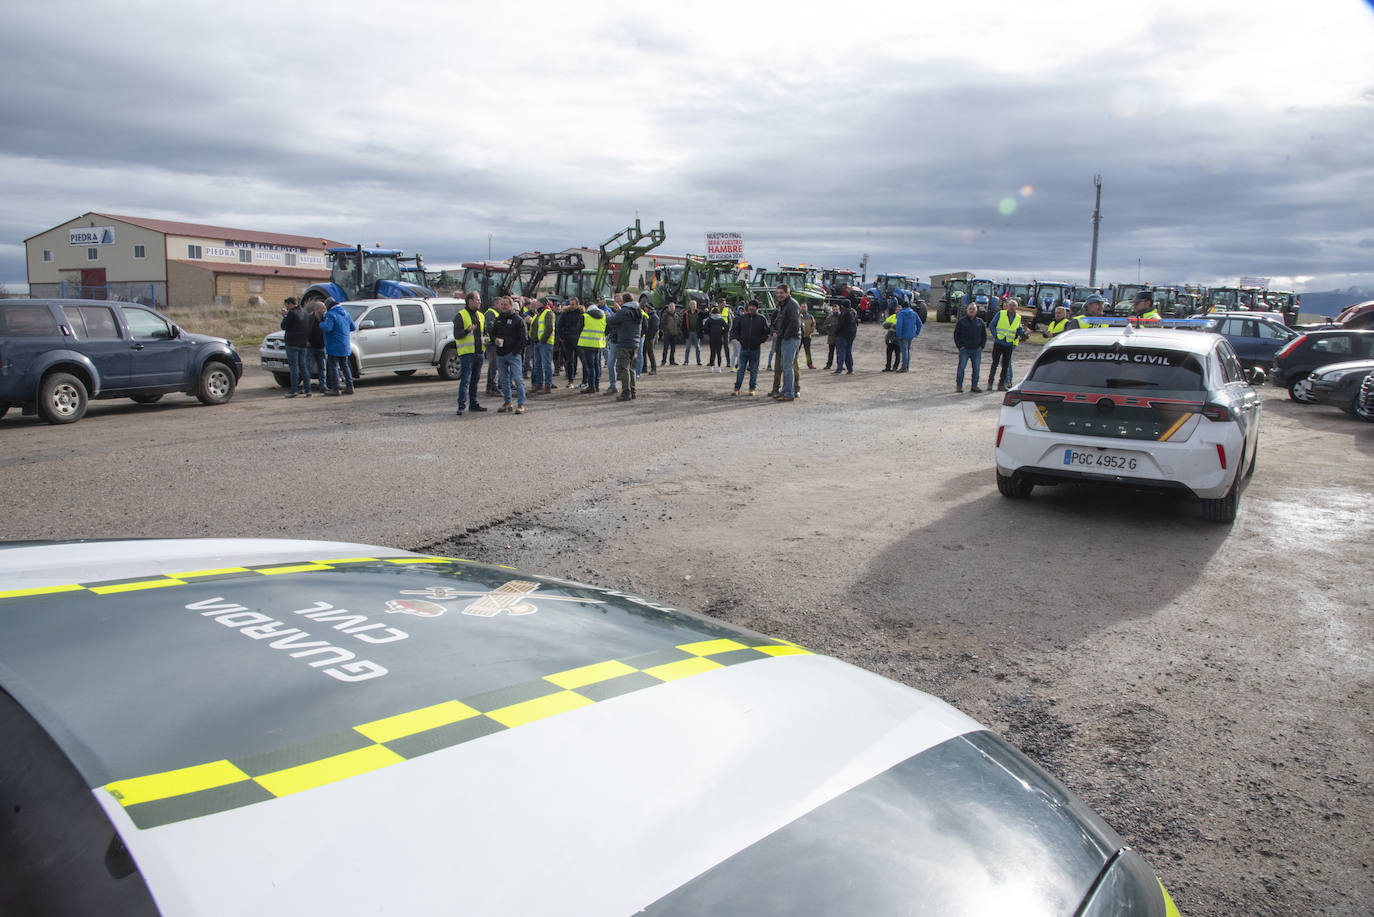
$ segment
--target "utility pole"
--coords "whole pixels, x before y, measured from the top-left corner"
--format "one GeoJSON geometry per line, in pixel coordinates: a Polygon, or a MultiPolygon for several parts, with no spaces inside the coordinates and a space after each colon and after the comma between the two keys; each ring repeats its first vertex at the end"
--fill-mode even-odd
{"type": "Polygon", "coordinates": [[[861,273],[861,285],[866,286],[866,268],[869,257],[867,253],[863,253],[860,263],[861,273]]]}
{"type": "Polygon", "coordinates": [[[1099,225],[1101,221],[1100,205],[1101,201],[1102,180],[1100,173],[1096,173],[1093,179],[1096,191],[1096,198],[1095,207],[1092,218],[1092,225],[1093,229],[1089,281],[1089,286],[1096,288],[1095,276],[1096,272],[1099,232],[1099,225]]]}

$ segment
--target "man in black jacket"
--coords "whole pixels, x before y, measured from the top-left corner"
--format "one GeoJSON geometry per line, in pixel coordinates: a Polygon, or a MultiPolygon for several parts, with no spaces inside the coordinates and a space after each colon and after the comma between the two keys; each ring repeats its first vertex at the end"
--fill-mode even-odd
{"type": "Polygon", "coordinates": [[[284,341],[289,369],[290,388],[285,397],[294,398],[298,394],[310,395],[310,374],[308,360],[309,340],[313,316],[293,297],[288,297],[284,302],[280,327],[284,334],[284,341]]]}
{"type": "Polygon", "coordinates": [[[749,374],[749,396],[756,396],[757,379],[762,346],[772,334],[767,320],[758,313],[758,300],[750,300],[747,312],[736,320],[732,329],[732,338],[741,344],[737,372],[732,396],[740,395],[741,386],[747,367],[749,374]]]}
{"type": "Polygon", "coordinates": [[[578,366],[578,343],[582,330],[584,318],[579,300],[574,296],[559,314],[557,321],[557,335],[563,356],[563,364],[567,381],[565,387],[573,387],[578,366]]]}
{"type": "Polygon", "coordinates": [[[801,330],[800,310],[797,303],[790,295],[790,287],[786,284],[779,284],[775,292],[778,304],[777,328],[779,368],[781,372],[780,390],[775,399],[780,402],[792,402],[797,394],[797,353],[800,346],[801,330]]]}
{"type": "Polygon", "coordinates": [[[631,293],[622,293],[622,306],[610,318],[607,325],[609,335],[614,333],[617,344],[616,355],[616,378],[620,388],[619,401],[627,401],[636,398],[636,366],[640,339],[642,315],[631,293]]]}
{"type": "Polygon", "coordinates": [[[503,297],[497,302],[498,314],[490,333],[491,342],[495,347],[499,370],[499,383],[504,402],[498,412],[521,414],[525,413],[526,390],[522,370],[522,358],[528,339],[524,318],[516,311],[511,297],[503,297]],[[513,408],[512,402],[513,387],[519,404],[513,408]]]}
{"type": "Polygon", "coordinates": [[[852,345],[857,335],[858,320],[857,313],[850,307],[842,304],[834,326],[836,342],[836,353],[834,374],[853,373],[852,345]]]}
{"type": "Polygon", "coordinates": [[[972,383],[971,392],[977,393],[982,391],[978,385],[982,353],[987,341],[987,326],[978,315],[977,305],[971,302],[967,307],[965,315],[960,317],[954,328],[954,338],[958,354],[958,366],[956,376],[956,391],[962,393],[966,363],[972,362],[972,383]]]}

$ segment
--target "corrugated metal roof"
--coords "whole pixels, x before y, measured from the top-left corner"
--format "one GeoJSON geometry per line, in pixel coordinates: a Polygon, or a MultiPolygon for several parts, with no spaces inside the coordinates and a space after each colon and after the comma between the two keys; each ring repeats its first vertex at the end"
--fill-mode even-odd
{"type": "Polygon", "coordinates": [[[167,234],[209,237],[311,248],[340,246],[349,244],[311,236],[266,232],[202,224],[198,224],[97,212],[91,212],[95,215],[117,220],[167,234]]]}

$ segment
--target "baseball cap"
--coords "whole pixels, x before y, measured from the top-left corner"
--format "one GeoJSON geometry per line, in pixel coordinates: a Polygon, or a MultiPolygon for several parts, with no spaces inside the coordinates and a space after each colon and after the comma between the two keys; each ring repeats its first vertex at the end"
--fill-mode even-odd
{"type": "Polygon", "coordinates": [[[1087,298],[1086,303],[1106,303],[1106,298],[1100,294],[1092,294],[1087,298]]]}
{"type": "Polygon", "coordinates": [[[1147,290],[1141,290],[1134,295],[1132,302],[1146,301],[1154,301],[1151,292],[1147,290]]]}

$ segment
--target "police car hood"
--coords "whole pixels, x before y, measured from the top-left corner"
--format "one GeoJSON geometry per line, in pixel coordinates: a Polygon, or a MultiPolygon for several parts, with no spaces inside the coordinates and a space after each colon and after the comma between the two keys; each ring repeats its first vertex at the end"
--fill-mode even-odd
{"type": "Polygon", "coordinates": [[[467,562],[349,544],[255,540],[150,541],[12,546],[0,551],[0,683],[63,748],[122,837],[163,914],[425,913],[454,910],[480,914],[879,913],[922,904],[924,914],[1073,914],[1121,840],[1048,776],[964,715],[926,694],[804,649],[622,593],[467,562]]]}

